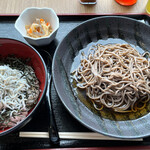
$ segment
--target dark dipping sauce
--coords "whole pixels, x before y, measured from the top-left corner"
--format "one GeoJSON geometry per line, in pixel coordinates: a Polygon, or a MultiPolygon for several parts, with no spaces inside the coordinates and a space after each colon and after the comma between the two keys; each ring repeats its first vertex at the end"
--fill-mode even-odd
{"type": "MultiPolygon", "coordinates": [[[[95,109],[92,102],[88,96],[86,96],[86,92],[85,89],[81,89],[77,87],[77,83],[75,79],[74,71],[79,67],[82,54],[84,53],[87,57],[88,53],[89,48],[97,44],[107,45],[108,44],[114,44],[118,43],[123,44],[129,44],[123,40],[119,39],[115,39],[109,38],[111,39],[103,40],[99,40],[99,41],[95,43],[91,43],[86,46],[88,47],[84,47],[86,48],[80,50],[78,54],[74,59],[70,72],[71,76],[71,81],[70,81],[72,86],[75,97],[76,97],[90,110],[94,113],[101,117],[102,118],[118,121],[133,120],[141,117],[149,113],[150,111],[150,101],[147,102],[145,107],[142,109],[135,112],[125,112],[123,113],[119,112],[115,112],[113,109],[107,108],[104,106],[102,110],[99,110],[101,111],[95,109]]],[[[131,44],[130,45],[134,48],[141,54],[145,53],[145,51],[141,48],[138,46],[136,46],[131,44]]]]}

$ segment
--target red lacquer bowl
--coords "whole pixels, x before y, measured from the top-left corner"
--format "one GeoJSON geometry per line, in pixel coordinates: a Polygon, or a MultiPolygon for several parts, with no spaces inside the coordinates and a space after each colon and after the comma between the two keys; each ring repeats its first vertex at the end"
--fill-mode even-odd
{"type": "Polygon", "coordinates": [[[37,50],[36,50],[32,47],[26,44],[16,40],[12,39],[4,38],[0,38],[0,55],[3,57],[7,57],[7,56],[12,54],[16,56],[17,57],[25,59],[30,58],[30,64],[34,70],[37,77],[40,82],[40,89],[41,91],[38,100],[37,104],[34,107],[28,114],[27,117],[15,126],[10,128],[8,128],[4,130],[0,130],[0,136],[2,136],[17,130],[24,126],[24,125],[30,121],[33,116],[33,115],[38,108],[38,107],[42,100],[45,92],[46,91],[47,79],[47,71],[45,63],[43,59],[40,54],[39,54],[37,50]]]}

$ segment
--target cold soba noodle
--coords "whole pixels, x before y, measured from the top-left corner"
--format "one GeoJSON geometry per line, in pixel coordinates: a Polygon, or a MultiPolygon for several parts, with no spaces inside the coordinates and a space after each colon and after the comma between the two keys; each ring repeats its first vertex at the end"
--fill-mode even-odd
{"type": "Polygon", "coordinates": [[[150,64],[148,60],[144,57],[139,54],[136,49],[127,44],[114,44],[102,45],[98,44],[89,49],[88,56],[82,55],[81,61],[79,67],[75,71],[74,77],[77,83],[77,87],[85,90],[88,97],[92,102],[94,106],[97,110],[102,110],[104,107],[109,108],[117,112],[135,112],[139,109],[145,108],[146,104],[150,97],[150,64]]]}
{"type": "Polygon", "coordinates": [[[0,61],[0,129],[3,129],[7,127],[11,127],[14,126],[21,121],[27,117],[28,112],[37,102],[38,97],[40,92],[39,87],[39,82],[31,66],[26,65],[22,60],[15,57],[7,57],[7,58],[0,61]]]}

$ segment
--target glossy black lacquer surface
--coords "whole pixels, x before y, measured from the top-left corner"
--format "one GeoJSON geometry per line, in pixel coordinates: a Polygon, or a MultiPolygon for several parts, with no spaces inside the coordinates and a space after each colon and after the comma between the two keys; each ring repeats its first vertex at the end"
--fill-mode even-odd
{"type": "MultiPolygon", "coordinates": [[[[33,118],[27,125],[17,132],[9,135],[5,137],[0,138],[0,149],[18,149],[49,148],[54,147],[49,143],[49,139],[42,139],[38,138],[34,139],[30,138],[19,138],[19,131],[33,131],[41,132],[39,131],[46,132],[48,129],[48,118],[46,106],[46,102],[44,100],[43,103],[38,110],[38,111],[33,117],[33,118]]],[[[58,96],[54,87],[54,85],[52,82],[52,88],[50,92],[52,98],[52,102],[54,114],[59,132],[93,132],[84,126],[71,115],[70,114],[64,106],[60,100],[58,96]]],[[[67,34],[69,32],[78,25],[84,21],[98,16],[61,16],[59,17],[60,21],[60,27],[57,34],[56,38],[50,45],[42,47],[35,47],[42,55],[42,49],[46,50],[53,56],[55,50],[58,45],[67,34]]],[[[150,143],[150,138],[146,137],[148,138],[144,138],[144,141],[139,142],[133,141],[114,141],[92,140],[60,140],[60,145],[56,146],[61,148],[64,147],[86,147],[84,146],[94,147],[98,146],[99,147],[122,146],[141,145],[149,145],[150,143]]],[[[17,39],[26,43],[26,42],[20,34],[16,31],[14,27],[14,23],[17,18],[18,17],[7,17],[4,16],[0,17],[0,37],[7,37],[17,39]]],[[[131,15],[133,16],[128,16],[128,17],[137,19],[138,20],[147,24],[149,24],[150,20],[148,16],[142,15],[131,15]]]]}

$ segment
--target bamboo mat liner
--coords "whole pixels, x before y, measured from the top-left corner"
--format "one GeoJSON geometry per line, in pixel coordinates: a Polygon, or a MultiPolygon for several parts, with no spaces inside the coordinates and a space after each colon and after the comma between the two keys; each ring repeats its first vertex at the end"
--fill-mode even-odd
{"type": "Polygon", "coordinates": [[[25,8],[30,7],[49,7],[54,9],[57,14],[86,14],[92,13],[101,14],[120,13],[128,13],[137,14],[145,13],[145,10],[146,4],[148,0],[137,0],[137,2],[135,5],[127,7],[128,6],[122,6],[115,2],[115,0],[97,0],[97,4],[95,5],[89,6],[80,4],[79,1],[80,0],[0,0],[0,14],[10,14],[8,15],[15,14],[20,14],[25,8]]]}

